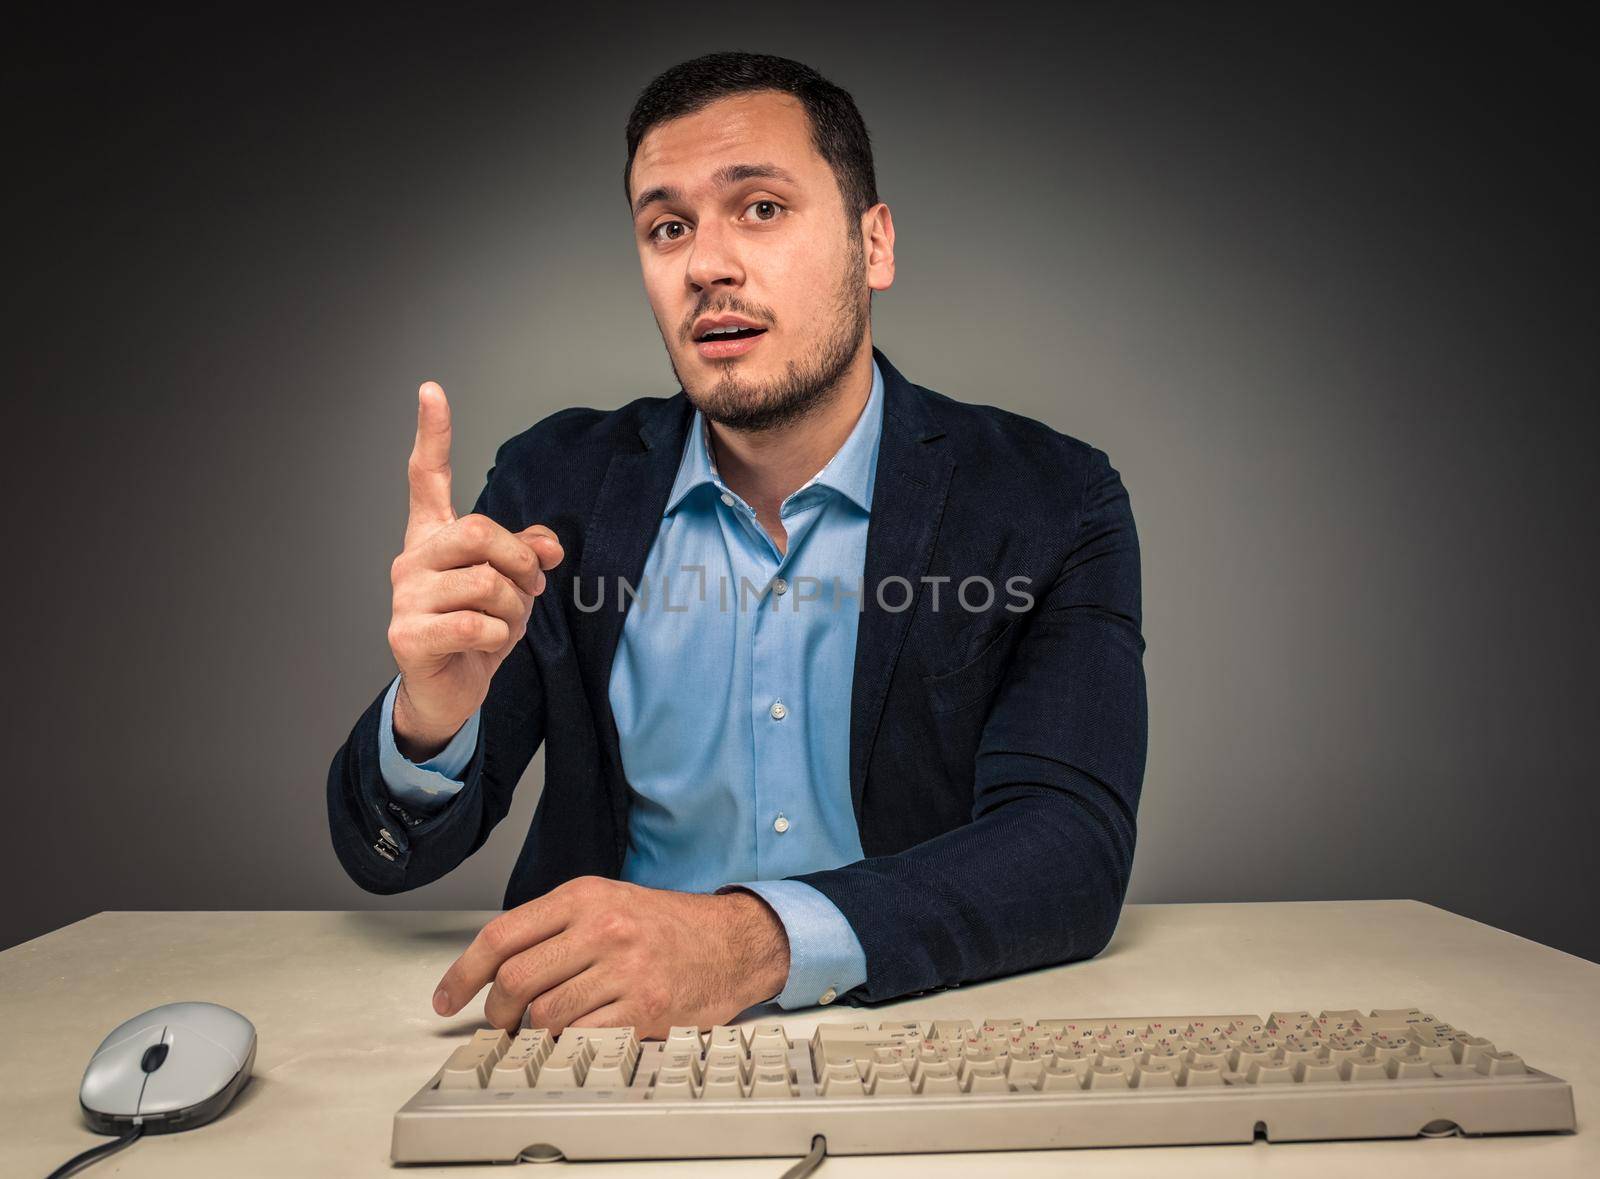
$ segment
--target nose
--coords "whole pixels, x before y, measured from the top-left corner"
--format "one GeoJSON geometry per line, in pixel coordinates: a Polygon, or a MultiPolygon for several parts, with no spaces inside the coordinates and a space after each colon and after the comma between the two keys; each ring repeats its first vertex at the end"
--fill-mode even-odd
{"type": "Polygon", "coordinates": [[[736,246],[726,228],[713,223],[697,228],[694,242],[689,252],[686,270],[686,282],[697,294],[716,285],[731,286],[743,285],[743,270],[736,246]]]}

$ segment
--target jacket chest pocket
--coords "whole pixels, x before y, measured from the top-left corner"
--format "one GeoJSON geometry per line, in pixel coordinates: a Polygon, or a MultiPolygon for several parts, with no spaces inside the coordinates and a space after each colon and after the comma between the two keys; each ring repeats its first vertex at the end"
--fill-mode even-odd
{"type": "Polygon", "coordinates": [[[989,699],[1001,681],[1007,669],[1019,635],[1018,620],[1014,617],[1004,623],[977,654],[956,670],[921,676],[933,715],[944,715],[962,711],[989,699]]]}

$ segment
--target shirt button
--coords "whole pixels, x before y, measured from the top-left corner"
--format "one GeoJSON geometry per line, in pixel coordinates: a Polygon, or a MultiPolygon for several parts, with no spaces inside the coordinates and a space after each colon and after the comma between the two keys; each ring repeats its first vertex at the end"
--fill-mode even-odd
{"type": "Polygon", "coordinates": [[[780,814],[775,818],[773,825],[774,830],[780,835],[786,832],[789,828],[789,821],[784,815],[780,814]]]}
{"type": "Polygon", "coordinates": [[[831,1004],[836,997],[836,989],[830,986],[819,998],[818,1002],[823,1005],[831,1004]]]}
{"type": "Polygon", "coordinates": [[[785,593],[788,587],[785,579],[778,577],[773,580],[772,587],[774,594],[781,595],[785,593]]]}
{"type": "Polygon", "coordinates": [[[720,498],[724,504],[728,506],[733,506],[735,501],[731,494],[723,493],[720,498]]]}
{"type": "Polygon", "coordinates": [[[776,701],[771,705],[770,712],[771,717],[776,720],[782,720],[787,714],[787,710],[784,704],[780,701],[776,701]]]}

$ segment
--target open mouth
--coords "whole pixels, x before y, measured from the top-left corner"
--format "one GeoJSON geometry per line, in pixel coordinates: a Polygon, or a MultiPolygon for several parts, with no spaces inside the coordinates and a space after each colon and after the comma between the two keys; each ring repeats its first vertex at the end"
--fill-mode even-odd
{"type": "Polygon", "coordinates": [[[721,328],[712,329],[694,339],[696,343],[702,343],[749,338],[757,335],[764,334],[766,329],[745,327],[721,328]]]}
{"type": "Polygon", "coordinates": [[[756,348],[766,333],[766,329],[754,328],[746,326],[722,330],[711,330],[695,338],[695,347],[699,356],[707,361],[729,359],[741,356],[756,348]]]}

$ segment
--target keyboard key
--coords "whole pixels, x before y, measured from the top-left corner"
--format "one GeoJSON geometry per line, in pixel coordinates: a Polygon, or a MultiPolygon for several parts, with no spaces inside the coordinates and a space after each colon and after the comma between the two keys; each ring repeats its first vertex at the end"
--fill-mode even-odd
{"type": "Polygon", "coordinates": [[[1302,1061],[1293,1065],[1295,1080],[1301,1083],[1326,1082],[1336,1082],[1343,1079],[1339,1065],[1328,1059],[1302,1061]]]}
{"type": "Polygon", "coordinates": [[[1035,1088],[1041,1092],[1060,1092],[1077,1091],[1083,1089],[1083,1082],[1078,1072],[1059,1068],[1052,1062],[1041,1073],[1035,1083],[1035,1088]]]}
{"type": "Polygon", "coordinates": [[[1177,1075],[1176,1066],[1166,1062],[1148,1064],[1137,1069],[1132,1079],[1133,1084],[1137,1089],[1175,1088],[1177,1084],[1177,1075]]]}
{"type": "Polygon", "coordinates": [[[1097,1065],[1090,1069],[1087,1075],[1087,1088],[1092,1089],[1125,1089],[1130,1087],[1131,1076],[1118,1068],[1097,1065]]]}
{"type": "Polygon", "coordinates": [[[1309,1011],[1299,1011],[1275,1011],[1270,1013],[1266,1022],[1267,1029],[1275,1035],[1280,1035],[1308,1028],[1316,1021],[1309,1011]]]}
{"type": "Polygon", "coordinates": [[[1069,1072],[1082,1079],[1096,1063],[1096,1055],[1075,1047],[1070,1047],[1064,1050],[1058,1049],[1054,1055],[1050,1066],[1058,1071],[1069,1072]]]}
{"type": "Polygon", "coordinates": [[[914,1091],[911,1079],[906,1065],[902,1063],[880,1064],[876,1062],[870,1067],[866,1086],[867,1092],[874,1096],[900,1096],[911,1095],[914,1091]]]}
{"type": "Polygon", "coordinates": [[[698,1027],[670,1027],[664,1046],[665,1052],[690,1052],[697,1056],[702,1052],[703,1046],[698,1027]]]}
{"type": "Polygon", "coordinates": [[[740,1079],[741,1083],[748,1083],[750,1067],[749,1059],[741,1050],[725,1045],[708,1049],[705,1058],[705,1072],[708,1077],[713,1071],[721,1073],[730,1071],[740,1079]]]}
{"type": "Polygon", "coordinates": [[[1336,1039],[1328,1048],[1329,1061],[1337,1065],[1352,1063],[1372,1062],[1373,1058],[1373,1050],[1369,1044],[1348,1044],[1336,1039]]]}
{"type": "Polygon", "coordinates": [[[1527,1070],[1521,1057],[1515,1053],[1505,1052],[1484,1052],[1478,1061],[1477,1067],[1480,1071],[1492,1076],[1515,1075],[1524,1074],[1527,1070]]]}
{"type": "Polygon", "coordinates": [[[1415,1057],[1396,1057],[1388,1060],[1385,1065],[1388,1075],[1395,1079],[1434,1079],[1432,1063],[1415,1057]]]}
{"type": "Polygon", "coordinates": [[[779,1070],[768,1068],[759,1068],[753,1073],[750,1091],[750,1098],[790,1098],[796,1096],[796,1092],[787,1069],[779,1070]]]}
{"type": "Polygon", "coordinates": [[[1195,1062],[1186,1065],[1180,1077],[1180,1083],[1185,1087],[1221,1086],[1225,1084],[1222,1068],[1216,1063],[1208,1060],[1195,1062]]]}
{"type": "Polygon", "coordinates": [[[691,1100],[698,1095],[693,1078],[686,1067],[663,1067],[657,1069],[648,1097],[657,1100],[691,1100]]]}
{"type": "Polygon", "coordinates": [[[863,1096],[865,1092],[861,1074],[853,1063],[827,1065],[820,1082],[819,1091],[823,1097],[863,1096]]]}
{"type": "Polygon", "coordinates": [[[1289,1065],[1276,1061],[1262,1061],[1258,1060],[1250,1064],[1244,1075],[1247,1084],[1292,1083],[1294,1079],[1293,1070],[1289,1065]]]}
{"type": "Polygon", "coordinates": [[[880,1024],[880,1031],[885,1035],[912,1040],[918,1040],[927,1038],[928,1026],[918,1021],[885,1021],[880,1024]]]}
{"type": "MultiPolygon", "coordinates": [[[[581,1042],[581,1050],[585,1053],[591,1068],[600,1056],[620,1056],[630,1077],[634,1074],[643,1050],[633,1028],[617,1028],[613,1029],[584,1029],[588,1033],[581,1042]]],[[[585,1081],[586,1086],[592,1083],[585,1081]]]]}
{"type": "Polygon", "coordinates": [[[1476,1067],[1479,1061],[1486,1055],[1496,1051],[1495,1045],[1487,1039],[1474,1036],[1467,1036],[1456,1041],[1455,1055],[1457,1063],[1471,1067],[1476,1067]]]}
{"type": "Polygon", "coordinates": [[[1281,1062],[1282,1050],[1278,1048],[1252,1047],[1241,1047],[1233,1050],[1230,1060],[1232,1070],[1246,1075],[1255,1064],[1278,1066],[1281,1062]]]}
{"type": "Polygon", "coordinates": [[[778,1023],[764,1023],[755,1025],[751,1032],[749,1045],[752,1054],[761,1049],[778,1049],[786,1052],[792,1045],[782,1025],[778,1023]]]}
{"type": "Polygon", "coordinates": [[[702,1080],[702,1064],[699,1053],[684,1050],[682,1051],[662,1051],[659,1068],[670,1069],[682,1069],[688,1074],[693,1082],[697,1084],[702,1080]]]}
{"type": "Polygon", "coordinates": [[[1340,1066],[1342,1077],[1347,1081],[1357,1081],[1388,1080],[1388,1073],[1385,1064],[1372,1059],[1360,1059],[1356,1060],[1347,1060],[1340,1066]]]}
{"type": "Polygon", "coordinates": [[[712,1028],[707,1044],[707,1050],[718,1048],[731,1048],[737,1050],[742,1056],[748,1052],[741,1029],[735,1026],[728,1026],[720,1025],[712,1028]]]}
{"type": "Polygon", "coordinates": [[[534,1084],[538,1069],[553,1048],[554,1040],[546,1029],[523,1029],[495,1065],[487,1086],[493,1089],[518,1089],[527,1088],[534,1084]]]}
{"type": "Polygon", "coordinates": [[[626,1088],[631,1084],[634,1073],[633,1065],[626,1056],[614,1049],[608,1049],[604,1055],[597,1056],[590,1065],[583,1081],[583,1087],[589,1089],[612,1088],[626,1088]]]}
{"type": "Polygon", "coordinates": [[[1403,1030],[1422,1020],[1424,1013],[1417,1008],[1397,1008],[1395,1009],[1375,1009],[1360,1021],[1369,1032],[1388,1029],[1403,1030]]]}
{"type": "Polygon", "coordinates": [[[715,1070],[708,1069],[702,1085],[701,1100],[705,1100],[717,1098],[742,1099],[746,1096],[746,1090],[738,1070],[719,1069],[715,1070]]]}
{"type": "Polygon", "coordinates": [[[754,1051],[751,1055],[751,1068],[757,1070],[774,1071],[778,1070],[789,1071],[788,1052],[769,1048],[754,1051]]]}
{"type": "Polygon", "coordinates": [[[1013,1058],[1008,1061],[1006,1067],[1006,1076],[1014,1088],[1033,1088],[1038,1078],[1045,1070],[1046,1061],[1036,1056],[1029,1059],[1021,1059],[1013,1058]]]}
{"type": "Polygon", "coordinates": [[[456,1049],[447,1060],[440,1077],[440,1089],[483,1089],[493,1070],[511,1043],[510,1037],[501,1029],[485,1029],[477,1032],[469,1043],[456,1049]]]}
{"type": "Polygon", "coordinates": [[[1114,1048],[1097,1054],[1096,1067],[1117,1070],[1130,1077],[1137,1067],[1141,1053],[1121,1048],[1114,1048]]]}
{"type": "Polygon", "coordinates": [[[581,1088],[588,1069],[588,1061],[586,1055],[580,1052],[554,1054],[538,1072],[537,1087],[543,1090],[561,1090],[581,1088]]]}
{"type": "Polygon", "coordinates": [[[969,1064],[966,1074],[962,1081],[963,1091],[971,1093],[1010,1092],[1010,1086],[997,1061],[991,1060],[983,1062],[969,1064]]]}
{"type": "Polygon", "coordinates": [[[962,1090],[954,1068],[949,1062],[924,1062],[919,1070],[915,1085],[917,1092],[922,1095],[956,1093],[962,1090]]]}

